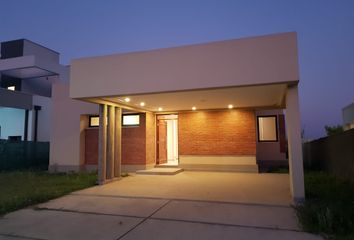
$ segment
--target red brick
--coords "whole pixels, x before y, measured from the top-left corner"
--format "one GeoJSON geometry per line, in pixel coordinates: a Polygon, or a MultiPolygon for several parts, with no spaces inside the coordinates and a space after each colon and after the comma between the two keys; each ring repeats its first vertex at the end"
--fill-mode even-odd
{"type": "Polygon", "coordinates": [[[98,154],[98,128],[92,128],[90,129],[86,129],[85,132],[85,164],[92,165],[93,165],[97,164],[98,154]]]}
{"type": "Polygon", "coordinates": [[[255,116],[254,111],[244,110],[226,110],[224,111],[205,111],[197,112],[179,113],[179,155],[256,155],[256,139],[255,116]]]}
{"type": "Polygon", "coordinates": [[[122,127],[122,164],[139,164],[143,165],[146,164],[146,119],[145,114],[141,113],[140,116],[140,125],[136,127],[122,127]]]}

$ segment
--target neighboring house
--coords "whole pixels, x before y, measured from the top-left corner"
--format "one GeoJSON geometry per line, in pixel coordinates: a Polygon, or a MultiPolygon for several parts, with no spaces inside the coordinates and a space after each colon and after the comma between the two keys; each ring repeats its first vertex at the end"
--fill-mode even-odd
{"type": "MultiPolygon", "coordinates": [[[[25,39],[1,42],[0,64],[0,139],[13,139],[27,141],[36,141],[49,142],[60,146],[62,141],[71,145],[78,154],[72,153],[73,158],[79,159],[80,137],[80,132],[76,132],[76,128],[70,133],[70,127],[66,127],[66,121],[70,122],[70,126],[80,126],[80,113],[91,114],[98,114],[98,107],[94,104],[88,104],[83,102],[69,99],[69,93],[60,91],[62,86],[69,87],[69,75],[70,67],[61,65],[59,61],[59,53],[40,45],[25,39]],[[55,124],[55,128],[61,128],[63,133],[69,135],[62,138],[56,135],[53,141],[52,133],[55,124]],[[66,108],[73,109],[76,108],[74,116],[67,117],[66,108]],[[63,109],[55,108],[62,105],[63,109]],[[55,139],[60,139],[59,143],[55,139]]],[[[76,164],[71,160],[70,164],[76,164]]],[[[68,148],[63,151],[69,151],[68,148]]]]}
{"type": "Polygon", "coordinates": [[[25,39],[3,42],[2,41],[0,49],[0,115],[0,139],[13,139],[29,141],[49,141],[51,128],[51,107],[52,103],[51,98],[52,93],[51,88],[53,83],[57,81],[68,82],[69,68],[59,64],[59,53],[25,39]]]}
{"type": "Polygon", "coordinates": [[[354,129],[354,103],[353,103],[347,106],[342,109],[343,125],[344,130],[354,129]]]}
{"type": "Polygon", "coordinates": [[[71,66],[70,84],[63,82],[54,82],[52,91],[53,103],[52,109],[53,115],[50,157],[50,169],[61,171],[98,168],[99,182],[104,183],[120,177],[121,170],[132,171],[154,167],[156,165],[177,165],[185,169],[241,171],[257,171],[259,163],[287,163],[287,153],[289,158],[291,192],[294,200],[304,199],[303,168],[300,121],[298,99],[298,86],[299,80],[296,33],[284,33],[272,35],[145,51],[73,60],[71,66]]]}

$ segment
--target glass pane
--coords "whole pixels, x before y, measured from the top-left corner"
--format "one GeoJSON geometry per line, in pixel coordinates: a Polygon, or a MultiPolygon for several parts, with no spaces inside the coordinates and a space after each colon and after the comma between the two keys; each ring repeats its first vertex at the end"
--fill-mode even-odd
{"type": "Polygon", "coordinates": [[[98,116],[96,117],[90,117],[90,122],[89,126],[91,127],[95,127],[99,126],[99,117],[98,116]]]}
{"type": "Polygon", "coordinates": [[[258,128],[259,134],[259,141],[277,141],[276,121],[276,117],[274,116],[270,117],[258,117],[258,124],[259,130],[258,128]]]}
{"type": "Polygon", "coordinates": [[[140,121],[140,116],[138,115],[123,115],[123,124],[124,126],[139,125],[140,121]]]}

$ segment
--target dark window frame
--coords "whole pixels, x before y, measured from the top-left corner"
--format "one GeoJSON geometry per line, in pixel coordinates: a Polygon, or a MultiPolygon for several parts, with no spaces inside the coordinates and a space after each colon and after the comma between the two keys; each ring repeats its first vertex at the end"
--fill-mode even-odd
{"type": "Polygon", "coordinates": [[[261,116],[257,116],[257,134],[258,142],[278,142],[279,140],[279,139],[278,133],[279,135],[278,127],[278,116],[276,115],[259,115],[261,116]],[[274,140],[261,140],[260,137],[259,119],[262,118],[275,118],[275,123],[276,139],[274,140]]]}
{"type": "MultiPolygon", "coordinates": [[[[122,114],[121,119],[121,126],[124,127],[139,127],[140,125],[140,114],[138,113],[132,113],[130,114],[122,114]],[[129,125],[125,125],[123,124],[123,120],[124,116],[128,116],[130,115],[138,115],[139,117],[139,124],[129,125]]],[[[90,127],[95,128],[100,126],[98,125],[99,126],[93,125],[91,123],[91,118],[95,118],[98,117],[99,119],[99,115],[91,115],[87,116],[89,117],[89,127],[92,128],[90,127]]]]}
{"type": "Polygon", "coordinates": [[[99,127],[99,123],[96,127],[96,125],[92,125],[91,123],[91,119],[94,118],[98,117],[99,119],[99,115],[89,115],[89,127],[94,128],[95,128],[99,127]]]}
{"type": "Polygon", "coordinates": [[[127,114],[122,114],[121,122],[121,126],[125,128],[128,127],[128,128],[131,127],[139,127],[140,125],[140,114],[138,113],[131,113],[127,114]],[[134,124],[124,125],[124,116],[131,116],[133,115],[138,115],[139,117],[139,124],[134,124]]]}

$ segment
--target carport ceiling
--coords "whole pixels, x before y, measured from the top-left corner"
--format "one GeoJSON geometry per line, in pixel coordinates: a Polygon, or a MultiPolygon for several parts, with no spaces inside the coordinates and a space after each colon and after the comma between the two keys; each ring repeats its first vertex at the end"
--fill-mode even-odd
{"type": "Polygon", "coordinates": [[[241,87],[233,87],[212,89],[208,89],[188,91],[169,92],[159,93],[120,96],[108,97],[101,98],[111,102],[130,106],[130,107],[143,109],[149,111],[157,112],[159,108],[169,112],[174,111],[192,110],[192,107],[196,107],[197,110],[214,109],[226,109],[230,104],[237,108],[264,108],[262,107],[276,108],[283,107],[283,102],[286,92],[287,84],[273,84],[271,85],[264,85],[241,87]],[[145,103],[145,107],[140,105],[141,101],[145,103]],[[125,102],[125,98],[130,98],[129,102],[125,102]]]}

